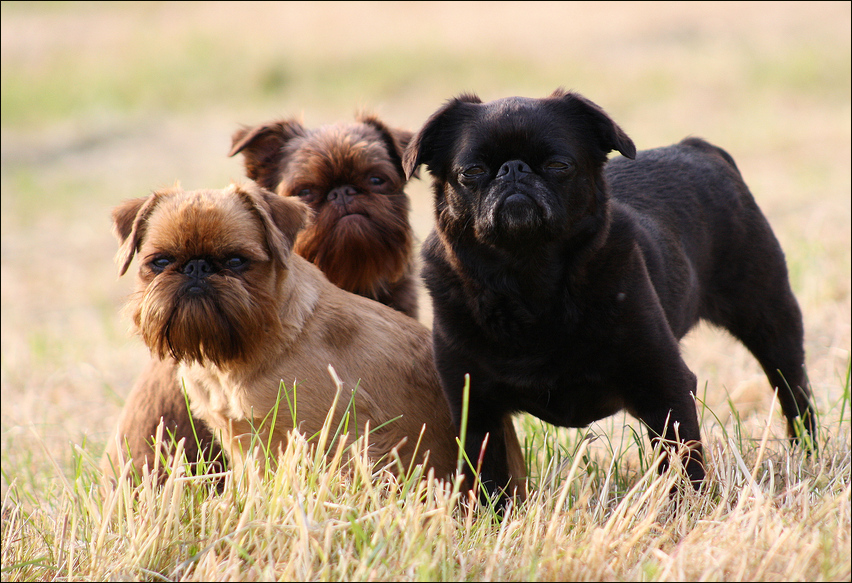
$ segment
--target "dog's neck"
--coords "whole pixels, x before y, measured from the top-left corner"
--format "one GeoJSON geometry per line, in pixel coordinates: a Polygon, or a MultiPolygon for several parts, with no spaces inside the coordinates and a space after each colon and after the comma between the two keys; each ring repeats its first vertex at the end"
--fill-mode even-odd
{"type": "Polygon", "coordinates": [[[562,236],[517,249],[501,249],[478,241],[471,230],[453,233],[439,227],[424,245],[425,253],[434,253],[435,245],[444,247],[444,251],[437,254],[458,277],[464,293],[466,303],[474,318],[490,336],[503,342],[510,342],[523,330],[552,325],[552,314],[547,310],[554,305],[553,297],[561,296],[562,318],[575,312],[571,307],[581,298],[590,265],[596,253],[606,245],[609,238],[611,219],[611,206],[604,195],[595,213],[584,218],[562,236]]]}
{"type": "MultiPolygon", "coordinates": [[[[581,220],[563,236],[549,240],[537,241],[535,245],[521,246],[510,249],[502,249],[484,243],[478,240],[471,229],[459,232],[440,228],[436,230],[440,243],[447,250],[443,255],[454,271],[463,275],[463,280],[474,284],[487,286],[490,281],[500,281],[502,287],[509,282],[513,282],[507,289],[513,289],[529,298],[540,296],[549,297],[554,287],[573,283],[564,281],[562,274],[570,273],[574,278],[583,276],[586,266],[595,253],[605,245],[609,235],[611,220],[611,205],[605,199],[598,212],[581,220]]],[[[475,289],[469,292],[477,296],[483,290],[475,289]]]]}
{"type": "Polygon", "coordinates": [[[310,285],[316,281],[316,268],[307,261],[294,253],[290,257],[288,268],[290,272],[287,276],[282,286],[281,307],[279,316],[283,330],[281,344],[287,347],[292,345],[296,342],[306,323],[313,313],[320,297],[320,291],[317,285],[310,285]]]}

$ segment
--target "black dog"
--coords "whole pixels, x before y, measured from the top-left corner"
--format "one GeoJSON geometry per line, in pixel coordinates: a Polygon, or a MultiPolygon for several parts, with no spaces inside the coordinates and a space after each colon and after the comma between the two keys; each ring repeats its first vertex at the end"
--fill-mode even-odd
{"type": "Polygon", "coordinates": [[[460,423],[464,377],[470,374],[470,405],[466,450],[471,460],[478,460],[485,435],[490,434],[480,477],[492,492],[508,481],[499,422],[507,412],[526,411],[556,426],[581,427],[624,409],[647,425],[652,441],[677,439],[690,446],[683,463],[696,488],[705,475],[694,397],[696,378],[681,358],[678,342],[701,318],[727,329],[756,356],[778,394],[793,437],[798,416],[809,433],[814,431],[814,416],[804,365],[803,328],[800,310],[790,288],[783,251],[728,153],[699,139],[687,139],[676,145],[637,153],[633,142],[599,107],[577,94],[559,90],[546,99],[508,98],[483,104],[475,95],[461,95],[433,114],[409,145],[403,162],[409,175],[421,164],[426,164],[434,179],[437,227],[425,242],[423,275],[434,304],[433,336],[437,366],[456,424],[460,423]],[[607,154],[614,149],[626,156],[607,163],[607,154]]]}

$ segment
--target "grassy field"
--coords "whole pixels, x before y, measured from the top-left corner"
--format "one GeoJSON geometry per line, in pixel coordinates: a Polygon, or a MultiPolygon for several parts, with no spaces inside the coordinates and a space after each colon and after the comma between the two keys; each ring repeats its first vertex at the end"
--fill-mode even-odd
{"type": "MultiPolygon", "coordinates": [[[[852,577],[850,487],[850,289],[852,222],[849,3],[174,3],[1,3],[2,155],[2,408],[2,580],[211,579],[378,580],[846,580],[852,577]],[[228,478],[223,494],[178,468],[162,490],[122,482],[112,495],[98,489],[97,463],[130,386],[149,356],[119,312],[132,278],[117,279],[109,212],[117,203],[179,180],[185,188],[219,188],[242,176],[241,160],[225,157],[237,125],[299,114],[311,126],[349,118],[361,108],[374,111],[390,124],[415,130],[446,98],[470,90],[487,100],[510,95],[544,96],[559,86],[577,90],[605,108],[642,149],[665,145],[696,134],[731,152],[786,251],[794,289],[804,312],[808,369],[820,415],[819,454],[809,457],[788,447],[777,405],[751,354],[724,334],[702,325],[683,341],[686,360],[699,379],[710,488],[702,497],[688,492],[674,505],[667,496],[672,474],[657,479],[640,425],[621,414],[582,431],[553,428],[527,416],[515,420],[527,450],[532,496],[502,520],[457,508],[452,488],[412,477],[398,482],[354,459],[351,472],[310,454],[305,442],[293,439],[278,472],[264,480],[228,478]]],[[[433,222],[427,176],[410,184],[415,231],[423,240],[433,222]]],[[[429,300],[422,296],[422,321],[430,325],[429,300]]]]}

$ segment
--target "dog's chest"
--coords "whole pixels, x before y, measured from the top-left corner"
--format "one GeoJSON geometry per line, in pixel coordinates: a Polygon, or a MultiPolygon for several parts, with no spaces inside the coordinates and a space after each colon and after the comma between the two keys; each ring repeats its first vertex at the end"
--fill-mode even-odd
{"type": "Polygon", "coordinates": [[[178,372],[179,378],[183,379],[190,402],[193,413],[201,418],[205,419],[217,426],[227,426],[228,420],[236,420],[251,419],[252,416],[264,412],[253,411],[254,405],[249,398],[250,392],[243,389],[246,384],[237,380],[234,376],[223,372],[215,367],[206,367],[196,364],[189,365],[182,362],[178,372]]]}
{"type": "Polygon", "coordinates": [[[486,398],[504,402],[514,409],[525,410],[549,422],[564,426],[582,426],[615,413],[623,408],[620,388],[623,384],[623,356],[631,344],[632,333],[628,326],[619,325],[618,308],[600,304],[594,306],[585,305],[579,314],[556,308],[524,323],[501,314],[496,321],[481,327],[463,318],[435,322],[449,332],[445,337],[454,339],[448,350],[443,351],[450,368],[467,368],[475,363],[474,371],[479,369],[486,398]]]}
{"type": "Polygon", "coordinates": [[[625,405],[616,383],[604,368],[594,366],[571,366],[563,368],[555,377],[542,379],[541,383],[533,386],[517,384],[512,387],[510,400],[514,401],[519,408],[555,425],[571,427],[582,427],[620,411],[625,405]]]}
{"type": "Polygon", "coordinates": [[[561,426],[582,427],[618,412],[624,405],[621,394],[615,355],[602,346],[595,350],[563,345],[532,365],[529,361],[535,357],[530,355],[502,361],[498,366],[494,366],[499,360],[490,360],[491,365],[488,371],[496,382],[490,384],[488,398],[506,402],[512,408],[526,411],[548,422],[561,426]]]}

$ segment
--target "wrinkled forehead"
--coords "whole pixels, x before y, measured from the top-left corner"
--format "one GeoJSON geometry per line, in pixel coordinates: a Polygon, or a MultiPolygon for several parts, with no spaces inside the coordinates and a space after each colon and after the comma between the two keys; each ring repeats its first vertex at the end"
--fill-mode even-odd
{"type": "Polygon", "coordinates": [[[267,258],[263,225],[257,213],[248,207],[248,203],[238,196],[228,195],[222,191],[194,191],[166,197],[158,203],[148,220],[146,236],[141,251],[164,253],[174,256],[213,256],[240,251],[257,259],[267,258]]]}
{"type": "Polygon", "coordinates": [[[510,97],[481,105],[473,122],[466,125],[465,130],[460,137],[461,147],[456,150],[463,158],[470,157],[487,159],[495,156],[506,159],[546,158],[577,148],[577,132],[566,117],[559,113],[552,103],[545,99],[510,97]]]}
{"type": "Polygon", "coordinates": [[[357,123],[353,124],[339,124],[323,126],[292,142],[295,149],[294,156],[302,159],[306,157],[319,158],[331,166],[339,167],[356,165],[378,160],[390,160],[382,137],[376,129],[365,124],[357,123]]]}
{"type": "Polygon", "coordinates": [[[396,180],[400,173],[390,156],[383,138],[374,127],[362,123],[324,125],[304,136],[293,139],[287,144],[288,154],[283,176],[282,186],[292,187],[301,184],[313,184],[331,186],[347,183],[356,183],[370,173],[377,172],[389,180],[396,180]]]}

